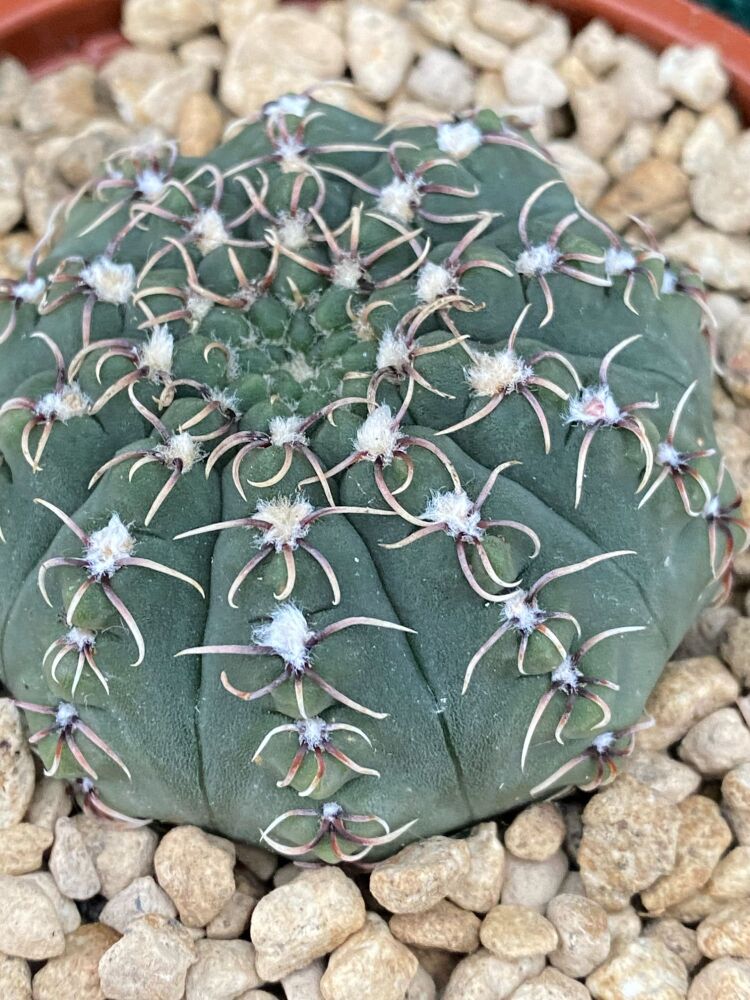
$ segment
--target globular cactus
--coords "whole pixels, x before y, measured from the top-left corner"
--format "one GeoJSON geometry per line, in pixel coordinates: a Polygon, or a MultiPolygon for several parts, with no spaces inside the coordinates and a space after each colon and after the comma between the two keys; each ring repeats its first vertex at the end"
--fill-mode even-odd
{"type": "Polygon", "coordinates": [[[455,829],[570,785],[593,787],[609,779],[632,744],[649,691],[698,610],[730,584],[732,552],[746,537],[712,435],[709,320],[699,281],[669,269],[654,243],[632,249],[578,205],[548,157],[523,131],[485,111],[451,124],[389,130],[301,95],[270,104],[206,160],[181,159],[172,148],[119,156],[62,212],[24,281],[3,283],[0,321],[0,480],[2,671],[49,773],[75,782],[85,807],[100,815],[190,822],[297,857],[377,858],[412,838],[455,829]]]}

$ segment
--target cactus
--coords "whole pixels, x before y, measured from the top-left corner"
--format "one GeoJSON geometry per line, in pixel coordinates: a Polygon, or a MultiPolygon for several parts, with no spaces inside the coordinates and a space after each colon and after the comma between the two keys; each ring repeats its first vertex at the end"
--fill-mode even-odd
{"type": "Polygon", "coordinates": [[[74,782],[85,810],[116,820],[190,822],[300,858],[373,860],[413,838],[452,830],[568,786],[594,787],[613,778],[618,759],[631,751],[648,693],[697,612],[730,585],[732,556],[746,535],[711,429],[710,315],[698,280],[670,269],[649,234],[632,248],[577,203],[546,153],[519,127],[484,110],[455,123],[388,130],[302,95],[269,104],[204,161],[181,158],[173,147],[120,154],[57,215],[23,282],[3,282],[0,309],[0,609],[2,678],[23,711],[47,773],[74,782]]]}

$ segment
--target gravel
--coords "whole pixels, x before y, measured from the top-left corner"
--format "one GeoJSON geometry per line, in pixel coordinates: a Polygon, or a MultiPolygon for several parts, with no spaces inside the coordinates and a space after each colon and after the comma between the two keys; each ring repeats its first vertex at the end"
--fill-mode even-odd
{"type": "MultiPolygon", "coordinates": [[[[655,721],[615,784],[593,795],[527,807],[514,816],[480,824],[464,839],[437,837],[407,848],[368,875],[282,865],[271,854],[188,827],[123,831],[80,814],[64,784],[40,776],[13,705],[0,698],[0,995],[6,1000],[275,1000],[505,1000],[709,1000],[750,997],[750,734],[745,693],[750,686],[750,556],[739,557],[735,590],[726,607],[708,610],[686,639],[647,703],[655,721]]],[[[673,46],[660,56],[596,20],[572,39],[565,17],[519,0],[324,0],[314,12],[262,0],[125,0],[123,31],[134,47],[120,51],[98,72],[79,62],[34,81],[14,59],[0,59],[0,274],[19,279],[57,201],[83,182],[98,161],[124,146],[143,147],[175,136],[190,156],[208,153],[233,118],[253,115],[267,99],[312,86],[317,96],[384,123],[406,118],[439,122],[475,102],[524,120],[550,149],[581,202],[623,229],[635,213],[653,227],[669,256],[701,271],[709,285],[722,373],[714,391],[718,433],[739,486],[750,487],[750,137],[727,98],[728,79],[713,49],[673,46]]]]}

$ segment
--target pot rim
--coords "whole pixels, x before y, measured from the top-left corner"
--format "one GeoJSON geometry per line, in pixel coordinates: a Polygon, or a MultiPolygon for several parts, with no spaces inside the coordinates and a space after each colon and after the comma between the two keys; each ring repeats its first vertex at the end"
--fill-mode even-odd
{"type": "MultiPolygon", "coordinates": [[[[49,72],[76,57],[100,65],[114,50],[127,43],[119,31],[121,0],[0,0],[0,51],[20,58],[35,73],[49,72]]],[[[658,49],[674,44],[711,44],[720,51],[723,62],[733,81],[733,95],[746,115],[750,119],[750,33],[714,12],[688,0],[545,0],[546,4],[569,15],[576,29],[596,17],[606,20],[619,32],[628,33],[658,49]]]]}

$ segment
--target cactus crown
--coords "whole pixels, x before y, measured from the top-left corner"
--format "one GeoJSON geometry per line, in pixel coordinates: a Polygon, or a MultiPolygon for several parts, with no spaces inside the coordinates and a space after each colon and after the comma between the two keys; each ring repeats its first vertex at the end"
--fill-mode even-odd
{"type": "Polygon", "coordinates": [[[181,158],[172,146],[116,156],[63,212],[61,231],[43,243],[24,281],[2,283],[0,313],[1,671],[27,718],[48,773],[76,781],[84,806],[98,815],[192,822],[296,856],[356,860],[386,852],[410,837],[453,829],[569,784],[594,785],[610,779],[633,740],[649,689],[699,608],[729,586],[732,555],[746,531],[712,436],[706,306],[698,280],[669,270],[652,239],[633,249],[576,203],[549,158],[522,130],[486,111],[452,124],[388,130],[304,96],[282,97],[202,162],[181,158]]]}

